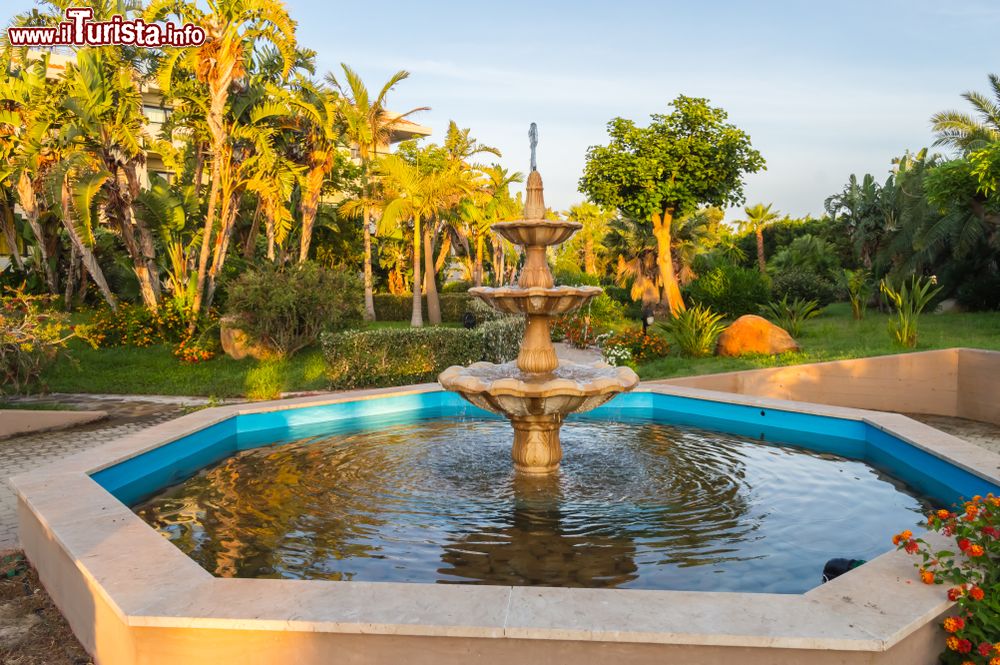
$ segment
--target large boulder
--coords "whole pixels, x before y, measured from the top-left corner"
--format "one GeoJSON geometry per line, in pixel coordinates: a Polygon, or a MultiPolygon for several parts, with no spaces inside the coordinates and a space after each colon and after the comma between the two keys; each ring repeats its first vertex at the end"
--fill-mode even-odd
{"type": "Polygon", "coordinates": [[[239,360],[249,357],[259,360],[270,360],[276,355],[272,349],[261,344],[254,343],[243,329],[239,328],[237,320],[224,316],[220,321],[220,342],[225,353],[232,358],[239,360]]]}
{"type": "Polygon", "coordinates": [[[721,356],[736,356],[752,354],[775,355],[801,349],[795,340],[782,328],[759,316],[753,315],[744,315],[737,319],[720,334],[717,343],[715,353],[721,356]]]}

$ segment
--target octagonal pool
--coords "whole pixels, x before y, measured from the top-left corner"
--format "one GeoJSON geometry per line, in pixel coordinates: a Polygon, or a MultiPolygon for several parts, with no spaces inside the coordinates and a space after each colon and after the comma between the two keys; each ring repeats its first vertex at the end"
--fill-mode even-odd
{"type": "Polygon", "coordinates": [[[510,427],[447,392],[429,393],[241,415],[98,472],[92,476],[208,571],[218,576],[587,587],[799,593],[818,585],[824,562],[833,557],[870,559],[888,550],[891,533],[915,526],[931,502],[949,504],[963,495],[997,490],[988,482],[860,421],[651,393],[634,393],[565,425],[563,469],[549,477],[520,476],[509,468],[510,427]]]}

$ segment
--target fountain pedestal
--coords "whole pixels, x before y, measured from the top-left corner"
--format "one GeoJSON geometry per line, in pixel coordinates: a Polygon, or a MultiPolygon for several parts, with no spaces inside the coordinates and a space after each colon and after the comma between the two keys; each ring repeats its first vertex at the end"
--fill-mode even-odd
{"type": "Polygon", "coordinates": [[[583,226],[579,222],[545,221],[542,176],[534,169],[528,179],[524,220],[494,224],[491,229],[508,240],[525,248],[525,262],[516,287],[475,287],[468,292],[500,311],[524,314],[528,322],[516,363],[476,363],[467,367],[451,366],[438,377],[444,389],[457,392],[473,404],[507,417],[515,430],[512,454],[515,469],[523,473],[545,474],[557,471],[562,455],[559,431],[567,414],[590,410],[635,387],[639,379],[631,369],[596,363],[592,365],[559,362],[552,344],[550,330],[553,317],[580,309],[603,291],[597,287],[555,286],[546,258],[546,248],[563,242],[583,226]]]}

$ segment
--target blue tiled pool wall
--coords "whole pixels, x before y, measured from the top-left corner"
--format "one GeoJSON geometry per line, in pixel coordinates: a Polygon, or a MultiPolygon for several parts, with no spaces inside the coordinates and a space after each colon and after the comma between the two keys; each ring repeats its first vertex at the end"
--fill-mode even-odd
{"type": "MultiPolygon", "coordinates": [[[[608,404],[578,418],[613,420],[647,420],[724,432],[775,443],[780,443],[865,461],[910,486],[915,491],[945,506],[975,494],[1000,493],[1000,488],[971,473],[862,422],[831,417],[647,392],[635,392],[620,396],[608,404]]],[[[292,408],[233,417],[93,474],[95,480],[125,504],[133,505],[166,487],[182,481],[210,465],[241,450],[343,431],[360,431],[439,417],[498,417],[465,402],[455,393],[437,391],[415,394],[358,400],[314,407],[292,408]]]]}

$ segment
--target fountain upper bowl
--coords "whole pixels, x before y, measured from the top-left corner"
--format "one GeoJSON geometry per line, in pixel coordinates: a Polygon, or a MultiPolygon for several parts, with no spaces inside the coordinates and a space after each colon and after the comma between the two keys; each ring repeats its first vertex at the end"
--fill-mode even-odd
{"type": "Polygon", "coordinates": [[[582,227],[582,223],[565,221],[552,221],[544,220],[521,220],[497,223],[491,226],[492,230],[516,245],[533,247],[558,245],[566,240],[582,227]]]}
{"type": "Polygon", "coordinates": [[[575,311],[589,303],[594,298],[602,293],[602,288],[594,286],[559,286],[555,287],[475,287],[468,290],[469,294],[482,300],[496,309],[506,313],[545,316],[556,316],[575,311]]]}

